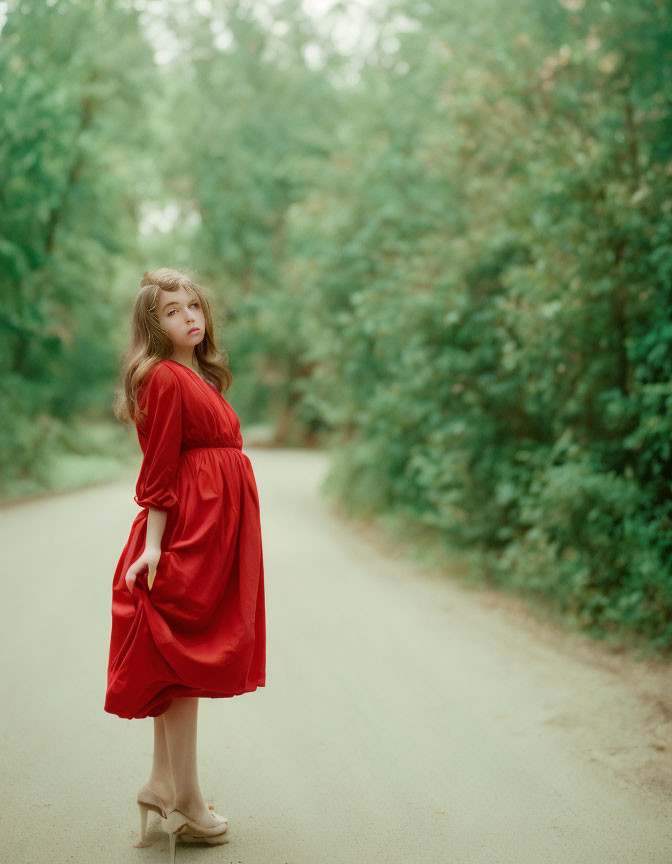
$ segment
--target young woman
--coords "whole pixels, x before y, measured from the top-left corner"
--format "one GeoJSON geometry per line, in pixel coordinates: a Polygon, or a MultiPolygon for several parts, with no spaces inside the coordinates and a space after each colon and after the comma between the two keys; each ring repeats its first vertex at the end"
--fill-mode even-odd
{"type": "Polygon", "coordinates": [[[137,795],[141,819],[140,845],[144,845],[148,809],[161,813],[171,840],[171,858],[174,863],[176,836],[183,833],[221,843],[229,821],[208,808],[199,789],[196,760],[198,698],[233,697],[265,686],[265,610],[263,562],[258,495],[250,459],[243,453],[239,419],[224,396],[232,381],[225,354],[216,349],[209,303],[201,288],[185,273],[164,268],[144,274],[133,311],[131,344],[124,361],[123,384],[115,410],[120,421],[135,421],[143,457],[134,499],[142,509],[135,518],[115,572],[112,593],[112,626],[104,710],[123,718],[154,717],[154,758],[148,782],[137,795]]]}

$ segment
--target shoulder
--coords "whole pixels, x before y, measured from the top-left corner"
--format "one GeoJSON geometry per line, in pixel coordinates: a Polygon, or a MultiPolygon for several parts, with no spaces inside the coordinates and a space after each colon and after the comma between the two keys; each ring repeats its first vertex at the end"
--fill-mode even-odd
{"type": "Polygon", "coordinates": [[[147,393],[150,399],[155,395],[174,392],[177,393],[180,389],[180,380],[178,375],[171,363],[164,360],[160,360],[152,367],[143,380],[140,386],[140,390],[143,394],[147,393]]]}
{"type": "Polygon", "coordinates": [[[164,359],[159,361],[152,369],[151,374],[156,381],[169,386],[175,386],[179,384],[180,378],[174,364],[168,360],[164,359]]]}

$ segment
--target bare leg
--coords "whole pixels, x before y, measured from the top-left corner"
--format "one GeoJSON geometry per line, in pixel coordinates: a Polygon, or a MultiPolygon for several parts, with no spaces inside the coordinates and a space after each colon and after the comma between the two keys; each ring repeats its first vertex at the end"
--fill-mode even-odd
{"type": "Polygon", "coordinates": [[[175,793],[175,787],[168,749],[164,720],[164,714],[154,718],[154,746],[152,767],[149,780],[147,784],[171,810],[174,805],[175,793]]]}
{"type": "Polygon", "coordinates": [[[209,826],[221,824],[212,811],[208,809],[201,792],[197,772],[197,731],[198,697],[174,698],[170,707],[163,715],[167,746],[175,787],[175,807],[203,826],[209,826]]]}

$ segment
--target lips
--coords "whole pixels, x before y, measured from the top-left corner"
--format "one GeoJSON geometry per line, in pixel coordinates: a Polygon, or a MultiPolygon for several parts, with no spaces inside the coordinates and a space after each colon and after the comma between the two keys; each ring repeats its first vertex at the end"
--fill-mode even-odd
{"type": "Polygon", "coordinates": [[[189,334],[196,332],[200,332],[200,328],[196,327],[194,327],[188,331],[188,335],[189,334]]]}

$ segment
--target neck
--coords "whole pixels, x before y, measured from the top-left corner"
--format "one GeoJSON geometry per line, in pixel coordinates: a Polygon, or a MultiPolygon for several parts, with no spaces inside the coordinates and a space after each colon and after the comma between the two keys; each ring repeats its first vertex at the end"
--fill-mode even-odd
{"type": "Polygon", "coordinates": [[[195,371],[198,369],[198,366],[193,349],[174,349],[169,358],[186,366],[195,371]]]}

